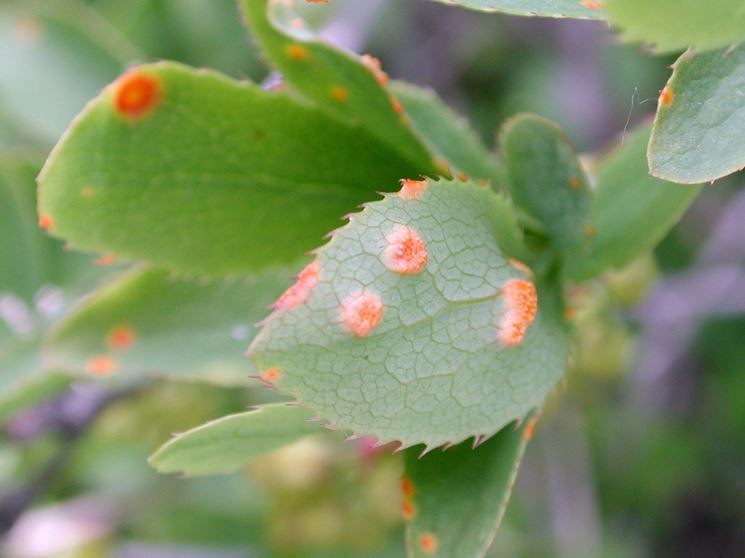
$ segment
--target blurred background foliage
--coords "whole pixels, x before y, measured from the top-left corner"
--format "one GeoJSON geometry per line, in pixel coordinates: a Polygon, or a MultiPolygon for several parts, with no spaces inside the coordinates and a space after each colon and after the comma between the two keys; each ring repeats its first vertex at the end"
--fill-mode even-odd
{"type": "MultiPolygon", "coordinates": [[[[85,102],[132,63],[168,58],[269,84],[274,79],[246,35],[232,0],[0,0],[0,387],[0,529],[4,534],[0,555],[13,558],[114,556],[123,558],[403,556],[397,485],[401,465],[397,457],[323,433],[266,457],[241,474],[188,481],[159,475],[147,467],[146,457],[173,433],[277,397],[258,386],[227,388],[198,383],[156,381],[114,388],[40,372],[39,347],[48,327],[86,292],[118,273],[118,268],[96,266],[91,257],[72,253],[37,231],[33,180],[47,153],[85,102]]],[[[598,281],[569,289],[578,339],[565,388],[552,399],[527,454],[512,503],[490,555],[523,558],[572,557],[745,557],[745,358],[745,198],[742,173],[708,188],[653,254],[598,281]]],[[[308,17],[337,45],[377,56],[391,76],[431,87],[469,119],[490,147],[502,120],[519,111],[535,112],[560,122],[579,150],[598,153],[630,126],[651,116],[673,58],[648,56],[638,48],[620,45],[604,23],[531,19],[473,13],[420,0],[335,0],[330,7],[309,9],[308,17]]]]}

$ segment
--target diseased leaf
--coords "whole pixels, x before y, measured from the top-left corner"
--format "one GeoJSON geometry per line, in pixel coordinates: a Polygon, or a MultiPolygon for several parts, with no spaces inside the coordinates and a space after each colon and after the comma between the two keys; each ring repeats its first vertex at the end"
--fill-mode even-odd
{"type": "Polygon", "coordinates": [[[409,558],[442,557],[480,558],[485,555],[502,520],[528,439],[534,423],[532,419],[525,421],[522,426],[508,425],[492,438],[475,448],[465,443],[443,451],[434,451],[421,458],[414,447],[406,452],[405,475],[402,479],[402,510],[406,521],[406,540],[409,558]]]}
{"type": "MultiPolygon", "coordinates": [[[[742,169],[745,165],[745,62],[745,42],[731,51],[718,51],[699,54],[685,53],[675,63],[672,77],[662,92],[649,146],[649,166],[651,174],[660,178],[686,184],[711,181],[742,169]]],[[[741,3],[742,10],[745,15],[745,3],[741,3]]],[[[745,22],[740,27],[745,30],[745,22]]]]}
{"type": "Polygon", "coordinates": [[[65,239],[77,249],[103,251],[121,257],[148,261],[175,270],[214,275],[248,273],[279,263],[292,263],[318,242],[324,233],[337,224],[339,217],[371,197],[373,191],[394,189],[400,177],[418,175],[422,170],[404,161],[399,154],[372,138],[361,127],[345,124],[322,109],[311,107],[283,94],[266,92],[249,83],[237,82],[210,71],[195,71],[172,62],[142,66],[129,72],[88,105],[53,152],[40,176],[40,212],[51,220],[51,232],[65,239]]]}
{"type": "Polygon", "coordinates": [[[624,143],[611,152],[602,164],[598,173],[594,202],[597,228],[587,254],[577,254],[570,260],[568,270],[573,279],[588,279],[607,269],[623,267],[645,252],[653,248],[676,223],[700,191],[701,187],[677,185],[654,178],[648,174],[645,154],[649,133],[649,126],[644,126],[625,136],[624,143]]]}
{"type": "Polygon", "coordinates": [[[178,435],[158,449],[149,459],[149,464],[161,473],[179,473],[191,477],[233,472],[248,464],[251,460],[296,441],[301,438],[321,431],[319,424],[308,421],[313,416],[307,409],[282,403],[263,405],[252,411],[226,416],[207,423],[178,435]]]}
{"type": "Polygon", "coordinates": [[[279,295],[290,274],[285,272],[266,272],[254,278],[207,282],[200,280],[173,277],[165,270],[134,269],[95,292],[69,313],[50,334],[44,353],[44,364],[47,369],[84,374],[115,374],[119,376],[165,375],[175,378],[197,378],[214,382],[234,384],[246,383],[255,371],[245,357],[245,347],[257,331],[256,323],[265,315],[267,306],[279,295]]]}
{"type": "Polygon", "coordinates": [[[434,91],[398,81],[391,83],[390,90],[401,103],[407,117],[411,119],[413,127],[429,146],[431,151],[456,174],[464,173],[474,180],[489,180],[495,188],[500,187],[504,179],[502,169],[496,156],[486,148],[465,119],[455,113],[438,97],[434,91]]]}
{"type": "Polygon", "coordinates": [[[603,0],[603,7],[611,23],[621,28],[623,39],[630,42],[642,42],[648,44],[658,53],[667,53],[685,50],[688,47],[703,50],[726,47],[736,44],[745,39],[745,4],[740,0],[655,0],[654,4],[646,0],[603,0]]]}
{"type": "Polygon", "coordinates": [[[502,12],[515,15],[561,18],[596,19],[603,19],[605,14],[600,10],[602,2],[593,0],[435,0],[442,3],[485,12],[502,12]]]}
{"type": "Polygon", "coordinates": [[[579,250],[588,243],[588,232],[592,231],[591,197],[587,178],[574,150],[558,125],[537,115],[523,114],[515,117],[506,123],[500,132],[500,142],[505,163],[510,193],[515,204],[544,226],[552,242],[562,251],[579,250]]]}
{"type": "Polygon", "coordinates": [[[277,390],[297,398],[333,425],[360,434],[375,434],[381,442],[399,440],[405,446],[422,443],[432,447],[478,435],[491,435],[541,403],[563,374],[566,352],[562,332],[536,308],[536,290],[528,275],[507,261],[499,246],[500,198],[489,189],[455,181],[405,182],[401,192],[369,205],[336,233],[288,293],[282,297],[248,352],[261,372],[271,375],[277,390]]]}
{"type": "Polygon", "coordinates": [[[24,0],[0,4],[0,83],[0,101],[7,106],[7,111],[33,134],[48,142],[55,141],[88,100],[120,72],[132,60],[142,57],[117,31],[85,3],[67,0],[44,1],[24,0]]]}
{"type": "Polygon", "coordinates": [[[378,66],[377,60],[369,57],[364,59],[352,53],[342,51],[318,39],[299,16],[290,2],[270,2],[266,0],[239,0],[250,28],[262,51],[281,72],[285,81],[327,110],[346,121],[357,123],[368,133],[401,154],[423,174],[436,175],[438,171],[430,153],[408,124],[400,106],[387,90],[387,77],[378,66]]]}

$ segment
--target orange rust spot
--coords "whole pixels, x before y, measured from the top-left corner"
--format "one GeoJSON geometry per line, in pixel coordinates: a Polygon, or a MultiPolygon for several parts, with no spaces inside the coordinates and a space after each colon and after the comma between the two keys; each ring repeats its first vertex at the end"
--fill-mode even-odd
{"type": "Polygon", "coordinates": [[[104,254],[95,259],[95,264],[102,266],[107,266],[112,265],[116,261],[115,257],[111,254],[104,254]]]}
{"type": "Polygon", "coordinates": [[[122,350],[128,348],[134,343],[136,336],[134,329],[130,326],[123,325],[112,328],[106,336],[106,343],[109,348],[113,350],[122,350]]]}
{"type": "Polygon", "coordinates": [[[672,103],[674,99],[674,94],[671,87],[668,83],[667,85],[665,85],[660,94],[658,101],[660,106],[665,107],[669,107],[672,103]]]}
{"type": "Polygon", "coordinates": [[[401,188],[399,191],[399,196],[403,199],[408,200],[419,199],[428,186],[426,180],[421,180],[403,179],[399,182],[401,183],[401,188]]]}
{"type": "Polygon", "coordinates": [[[438,173],[443,175],[450,174],[450,167],[449,162],[443,159],[433,159],[433,164],[438,173]]]}
{"type": "Polygon", "coordinates": [[[504,344],[511,347],[519,345],[522,341],[527,330],[534,321],[537,311],[537,295],[535,287],[532,282],[520,279],[512,279],[507,282],[502,291],[503,296],[505,300],[506,310],[499,327],[498,338],[504,344]]]}
{"type": "Polygon", "coordinates": [[[402,115],[404,111],[402,105],[398,99],[392,96],[389,97],[393,111],[398,115],[402,115]]]}
{"type": "Polygon", "coordinates": [[[405,520],[409,521],[413,519],[416,515],[415,508],[414,504],[406,500],[401,503],[401,511],[403,516],[405,520]]]}
{"type": "Polygon", "coordinates": [[[113,104],[116,111],[125,117],[133,119],[143,116],[153,108],[160,100],[160,86],[155,77],[134,70],[126,73],[116,81],[113,96],[113,104]]]}
{"type": "Polygon", "coordinates": [[[533,276],[533,272],[527,265],[520,261],[515,259],[510,258],[507,261],[510,265],[522,273],[528,276],[533,276]]]}
{"type": "Polygon", "coordinates": [[[488,187],[489,183],[489,181],[485,179],[480,179],[478,180],[477,181],[477,185],[483,188],[484,188],[488,187]]]}
{"type": "Polygon", "coordinates": [[[368,291],[364,291],[350,296],[342,303],[340,311],[341,318],[345,327],[356,337],[365,337],[377,326],[382,318],[384,308],[382,300],[376,295],[368,291]]]}
{"type": "Polygon", "coordinates": [[[415,492],[412,480],[405,476],[401,476],[400,479],[400,483],[401,491],[405,499],[411,498],[415,492]]]}
{"type": "Polygon", "coordinates": [[[313,261],[304,268],[298,275],[295,283],[282,294],[273,305],[274,308],[290,308],[302,303],[306,300],[312,290],[318,282],[319,269],[319,265],[317,261],[313,261]]]}
{"type": "Polygon", "coordinates": [[[53,223],[52,218],[46,215],[40,215],[38,221],[38,227],[44,230],[48,230],[52,225],[53,223]]]}
{"type": "Polygon", "coordinates": [[[595,10],[601,8],[601,4],[599,1],[595,0],[579,0],[581,5],[589,9],[595,10]]]}
{"type": "Polygon", "coordinates": [[[386,238],[387,244],[380,258],[386,267],[395,273],[404,274],[416,274],[422,272],[427,265],[428,255],[425,243],[418,233],[411,228],[403,225],[396,225],[386,238]]]}
{"type": "Polygon", "coordinates": [[[303,46],[297,43],[289,43],[284,48],[284,52],[287,57],[294,61],[304,61],[309,59],[310,55],[307,49],[303,46]]]}
{"type": "Polygon", "coordinates": [[[562,316],[564,319],[568,321],[573,319],[576,315],[576,310],[573,308],[569,308],[569,307],[563,310],[562,316]]]}
{"type": "Polygon", "coordinates": [[[419,538],[418,544],[421,551],[427,554],[432,554],[436,552],[438,547],[438,539],[436,535],[432,533],[423,533],[419,538]]]}
{"type": "Polygon", "coordinates": [[[259,375],[259,379],[264,382],[269,384],[273,384],[281,375],[281,371],[275,367],[273,367],[268,369],[259,375]]]}
{"type": "Polygon", "coordinates": [[[303,28],[305,24],[303,19],[299,18],[294,18],[290,20],[290,26],[296,29],[303,28]]]}
{"type": "Polygon", "coordinates": [[[596,233],[596,229],[594,225],[592,224],[587,224],[584,229],[584,232],[585,236],[589,237],[593,237],[596,233]]]}
{"type": "Polygon", "coordinates": [[[334,85],[329,88],[329,93],[332,99],[337,102],[342,103],[346,102],[349,97],[349,93],[347,89],[342,86],[338,85],[334,85]]]}
{"type": "Polygon", "coordinates": [[[378,84],[383,87],[387,85],[389,80],[388,75],[382,70],[380,61],[376,57],[366,54],[361,56],[361,60],[364,66],[372,72],[378,84]]]}
{"type": "Polygon", "coordinates": [[[100,355],[90,359],[86,365],[86,370],[90,373],[98,375],[105,375],[114,371],[116,366],[116,362],[114,358],[108,355],[100,355]]]}
{"type": "Polygon", "coordinates": [[[522,434],[522,439],[525,441],[529,441],[533,438],[535,431],[536,426],[539,419],[539,416],[532,416],[528,421],[522,434]]]}
{"type": "Polygon", "coordinates": [[[456,178],[462,182],[467,182],[469,179],[468,175],[466,173],[460,172],[456,174],[456,178]]]}
{"type": "Polygon", "coordinates": [[[581,183],[579,179],[575,177],[573,177],[569,179],[568,184],[570,188],[574,190],[578,190],[581,186],[581,183]]]}

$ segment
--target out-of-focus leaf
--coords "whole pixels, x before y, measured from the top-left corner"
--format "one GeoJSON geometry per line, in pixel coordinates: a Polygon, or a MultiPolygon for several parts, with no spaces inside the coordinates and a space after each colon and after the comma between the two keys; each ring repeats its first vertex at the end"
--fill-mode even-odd
{"type": "Polygon", "coordinates": [[[265,0],[239,0],[253,35],[266,55],[281,72],[288,83],[322,107],[346,121],[358,123],[366,132],[403,155],[422,173],[432,175],[438,172],[433,158],[421,140],[411,128],[386,86],[387,80],[373,62],[364,63],[359,56],[339,50],[316,38],[289,2],[269,2],[265,0]]]}
{"type": "Polygon", "coordinates": [[[503,180],[502,170],[496,155],[490,152],[476,135],[466,120],[452,111],[433,91],[399,81],[391,83],[390,90],[401,103],[407,116],[411,119],[413,127],[425,141],[438,158],[447,164],[454,173],[464,173],[474,180],[489,180],[495,188],[500,186],[503,180]]]}
{"type": "Polygon", "coordinates": [[[37,1],[25,0],[0,3],[0,101],[20,124],[30,128],[42,139],[51,142],[57,139],[71,120],[92,96],[119,73],[126,64],[141,57],[137,49],[132,46],[110,25],[85,3],[72,0],[37,1]]]}
{"type": "Polygon", "coordinates": [[[47,369],[75,373],[113,373],[119,376],[165,375],[177,378],[197,378],[216,382],[245,383],[255,371],[244,355],[245,348],[257,331],[255,324],[265,315],[267,307],[280,293],[290,274],[285,272],[266,272],[254,278],[212,282],[173,277],[165,270],[136,269],[107,285],[90,296],[68,314],[50,334],[44,353],[44,364],[47,369]]]}
{"type": "Polygon", "coordinates": [[[533,420],[526,420],[521,428],[509,424],[492,438],[476,448],[464,443],[442,452],[436,451],[420,458],[415,447],[406,452],[405,475],[402,479],[403,502],[402,509],[407,521],[406,538],[409,558],[437,557],[482,558],[486,553],[502,520],[530,432],[534,425],[533,420]]]}
{"type": "Polygon", "coordinates": [[[562,376],[566,353],[562,332],[537,308],[535,287],[523,272],[508,262],[499,246],[499,197],[489,189],[457,181],[427,181],[405,185],[400,193],[367,205],[348,225],[335,232],[329,244],[319,250],[317,261],[306,269],[288,297],[283,297],[248,351],[260,371],[270,376],[278,390],[299,399],[331,424],[361,434],[375,434],[381,442],[396,440],[407,446],[422,443],[432,447],[478,435],[491,435],[540,404],[562,376]]]}
{"type": "MultiPolygon", "coordinates": [[[[63,390],[70,384],[70,377],[60,374],[32,374],[26,379],[14,385],[8,390],[0,387],[0,424],[15,412],[30,406],[63,390]]],[[[31,350],[38,351],[38,346],[30,345],[31,350]]],[[[0,344],[0,353],[6,349],[0,344]]],[[[0,377],[4,375],[4,371],[0,371],[0,377]]],[[[0,362],[5,360],[0,358],[0,362]]]]}
{"type": "MultiPolygon", "coordinates": [[[[745,167],[745,63],[745,42],[734,49],[697,54],[687,53],[681,56],[675,64],[672,76],[662,92],[649,146],[649,169],[654,176],[675,182],[689,184],[711,181],[739,170],[745,167]]],[[[742,11],[745,16],[745,2],[742,11]]],[[[740,27],[745,30],[745,22],[740,27]]]]}
{"type": "Polygon", "coordinates": [[[542,223],[554,244],[562,251],[579,250],[588,242],[587,231],[591,225],[591,209],[592,203],[587,178],[574,150],[557,124],[536,115],[524,114],[515,117],[505,124],[500,133],[500,140],[511,196],[517,206],[542,223]]]}
{"type": "Polygon", "coordinates": [[[311,107],[283,94],[262,91],[250,83],[236,82],[213,72],[192,70],[178,64],[162,63],[134,69],[92,101],[53,152],[40,176],[40,212],[52,220],[51,232],[83,250],[99,250],[123,257],[144,260],[172,269],[214,275],[253,272],[276,263],[292,263],[320,241],[322,235],[337,224],[340,217],[379,190],[392,190],[402,177],[417,175],[420,170],[403,160],[399,154],[371,137],[360,127],[343,123],[323,109],[311,107]],[[133,116],[119,113],[115,104],[124,101],[123,87],[151,88],[144,114],[133,116]]]}
{"type": "Polygon", "coordinates": [[[596,233],[591,240],[588,253],[579,253],[570,259],[568,271],[572,278],[581,280],[590,278],[609,268],[621,268],[645,252],[653,248],[674,225],[702,189],[696,186],[684,186],[663,181],[649,175],[647,171],[646,148],[649,135],[649,126],[644,126],[625,136],[624,143],[611,152],[602,163],[598,173],[595,200],[596,233]]]}
{"type": "Polygon", "coordinates": [[[236,471],[254,459],[298,440],[303,437],[320,431],[319,425],[309,421],[313,414],[306,409],[286,404],[269,404],[248,412],[236,414],[220,418],[178,435],[160,448],[149,458],[149,464],[162,473],[179,473],[189,476],[202,476],[236,471]]]}
{"type": "Polygon", "coordinates": [[[603,0],[603,7],[612,23],[621,28],[623,39],[632,42],[643,42],[652,46],[656,52],[663,53],[681,51],[689,47],[702,50],[726,47],[736,44],[745,39],[745,4],[740,0],[656,0],[651,3],[647,0],[603,0]]]}
{"type": "Polygon", "coordinates": [[[591,0],[435,0],[453,6],[458,6],[469,9],[488,12],[502,12],[515,15],[561,18],[596,19],[604,19],[604,14],[600,10],[602,2],[591,0]]]}

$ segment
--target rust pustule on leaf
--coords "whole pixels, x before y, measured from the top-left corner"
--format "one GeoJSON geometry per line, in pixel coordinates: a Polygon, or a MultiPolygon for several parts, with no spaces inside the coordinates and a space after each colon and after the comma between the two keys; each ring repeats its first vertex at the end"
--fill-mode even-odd
{"type": "Polygon", "coordinates": [[[115,82],[112,100],[117,113],[129,119],[136,119],[145,115],[157,105],[161,98],[161,86],[154,76],[134,70],[123,75],[115,82]]]}

